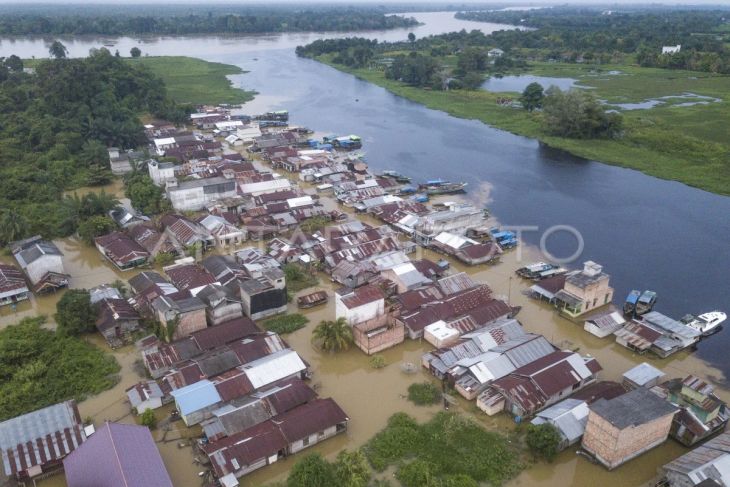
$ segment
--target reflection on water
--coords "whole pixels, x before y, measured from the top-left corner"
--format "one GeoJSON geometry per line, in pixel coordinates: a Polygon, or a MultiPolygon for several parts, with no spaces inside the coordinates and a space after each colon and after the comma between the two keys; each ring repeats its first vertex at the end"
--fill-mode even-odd
{"type": "Polygon", "coordinates": [[[541,84],[545,90],[553,86],[565,91],[578,86],[578,80],[571,78],[567,78],[527,75],[511,75],[499,77],[492,76],[481,85],[483,89],[493,92],[517,92],[521,93],[528,85],[535,82],[541,84]]]}

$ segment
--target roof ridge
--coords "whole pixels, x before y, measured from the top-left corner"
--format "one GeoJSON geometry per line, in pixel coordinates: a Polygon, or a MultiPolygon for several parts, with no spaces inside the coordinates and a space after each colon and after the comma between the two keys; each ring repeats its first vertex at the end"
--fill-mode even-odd
{"type": "Polygon", "coordinates": [[[112,433],[111,424],[117,424],[107,421],[106,424],[113,452],[123,481],[125,487],[128,487],[126,476],[123,468],[121,462],[112,433]]]}

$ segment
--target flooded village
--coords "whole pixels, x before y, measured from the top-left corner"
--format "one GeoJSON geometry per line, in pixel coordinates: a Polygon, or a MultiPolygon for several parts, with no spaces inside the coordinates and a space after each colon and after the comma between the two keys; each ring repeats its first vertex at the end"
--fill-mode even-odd
{"type": "MultiPolygon", "coordinates": [[[[714,309],[694,318],[663,315],[660,298],[648,290],[615,297],[609,269],[585,256],[572,263],[542,262],[544,255],[463,195],[470,188],[460,181],[418,180],[419,175],[369,169],[360,136],[347,134],[323,134],[291,125],[286,111],[246,117],[224,107],[201,107],[184,129],[159,120],[145,126],[150,145],[145,152],[109,150],[110,166],[115,175],[144,170],[164,192],[173,209],[158,219],[139,214],[125,199],[111,214],[119,229],[96,238],[92,247],[74,238],[50,242],[40,236],[11,244],[2,266],[4,304],[0,316],[3,327],[38,313],[51,316],[65,288],[87,289],[97,312],[97,332],[85,338],[113,355],[121,366],[118,385],[100,395],[51,407],[56,429],[35,433],[49,424],[35,413],[0,424],[25,439],[3,449],[4,472],[26,485],[64,486],[106,441],[114,443],[115,427],[140,423],[143,412],[153,411],[158,424],[150,437],[135,430],[128,441],[162,460],[155,465],[162,485],[260,485],[283,480],[304,449],[333,457],[341,449],[363,446],[395,412],[405,411],[422,422],[444,407],[470,417],[490,430],[508,433],[521,423],[551,424],[561,433],[560,454],[554,462],[529,465],[509,485],[606,485],[614,479],[623,485],[694,485],[721,472],[730,452],[724,428],[729,420],[722,374],[691,355],[695,345],[720,330],[725,314],[714,309]],[[321,322],[346,325],[353,339],[350,349],[331,353],[312,334],[321,322]],[[415,406],[405,398],[409,384],[429,380],[444,390],[443,401],[428,407],[415,406]],[[276,317],[306,317],[303,328],[278,332],[267,330],[276,317]],[[47,438],[73,430],[64,451],[48,455],[47,438]]],[[[121,198],[124,190],[119,179],[105,190],[121,198]]]]}

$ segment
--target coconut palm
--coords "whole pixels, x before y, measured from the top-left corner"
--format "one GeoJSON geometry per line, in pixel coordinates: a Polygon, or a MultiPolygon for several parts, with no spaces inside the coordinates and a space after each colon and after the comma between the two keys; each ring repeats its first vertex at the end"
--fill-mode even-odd
{"type": "Polygon", "coordinates": [[[326,320],[321,322],[313,331],[313,340],[318,343],[323,350],[334,352],[348,349],[352,343],[353,339],[352,330],[343,316],[334,321],[326,320]]]}
{"type": "Polygon", "coordinates": [[[0,216],[0,241],[5,244],[25,237],[28,230],[28,221],[22,216],[15,211],[10,210],[3,212],[0,216]]]}

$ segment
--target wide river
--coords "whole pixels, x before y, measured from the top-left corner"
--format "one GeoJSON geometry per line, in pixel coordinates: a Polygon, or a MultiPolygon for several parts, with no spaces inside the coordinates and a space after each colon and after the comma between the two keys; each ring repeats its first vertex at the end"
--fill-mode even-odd
{"type": "MultiPolygon", "coordinates": [[[[272,109],[289,109],[293,123],[325,132],[358,134],[364,138],[368,164],[376,170],[394,169],[421,179],[438,177],[469,182],[467,197],[477,204],[488,206],[503,226],[525,227],[524,240],[536,248],[544,238],[551,253],[562,258],[583,250],[572,259],[575,267],[588,258],[604,265],[616,290],[615,302],[620,305],[630,288],[653,289],[659,293],[658,310],[673,317],[719,309],[730,312],[730,198],[711,194],[676,182],[661,180],[635,171],[577,158],[543,146],[533,139],[513,135],[475,121],[459,119],[395,96],[383,89],[313,61],[295,57],[294,47],[324,37],[343,36],[347,34],[285,34],[266,36],[231,37],[96,38],[62,39],[72,56],[84,56],[90,48],[110,44],[126,55],[134,45],[148,55],[185,55],[238,65],[249,73],[232,77],[235,84],[260,93],[244,110],[252,113],[272,109]]],[[[555,468],[534,469],[519,478],[515,484],[581,485],[593,478],[602,486],[612,478],[565,455],[555,468]]],[[[505,26],[455,20],[450,12],[412,14],[425,25],[410,29],[356,34],[386,40],[401,40],[412,30],[418,37],[467,28],[489,32],[505,26]]],[[[730,370],[729,331],[702,342],[696,354],[727,375],[730,370]]],[[[51,39],[0,39],[0,56],[45,57],[51,39]]],[[[629,485],[648,480],[649,470],[680,453],[675,446],[641,468],[625,470],[622,483],[629,485]]],[[[679,374],[686,373],[684,358],[675,362],[679,374]]],[[[348,380],[353,396],[360,389],[348,380]]],[[[601,342],[595,341],[595,353],[600,354],[601,342]]],[[[539,314],[549,327],[548,314],[539,314]]]]}

